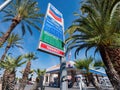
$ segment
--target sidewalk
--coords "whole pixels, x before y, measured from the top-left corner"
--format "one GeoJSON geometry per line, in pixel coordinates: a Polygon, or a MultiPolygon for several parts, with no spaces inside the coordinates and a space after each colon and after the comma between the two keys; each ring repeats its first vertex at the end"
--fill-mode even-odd
{"type": "MultiPolygon", "coordinates": [[[[45,87],[45,90],[60,90],[60,88],[49,87],[45,87]]],[[[86,90],[97,90],[93,87],[86,87],[86,90]]],[[[68,90],[81,90],[78,88],[68,88],[68,90]]],[[[114,90],[111,88],[107,88],[109,89],[102,89],[105,90],[114,90]]],[[[84,88],[84,90],[85,90],[85,89],[84,88]]]]}
{"type": "MultiPolygon", "coordinates": [[[[45,90],[60,90],[60,88],[53,87],[49,87],[47,86],[46,85],[45,90]]],[[[25,88],[25,90],[32,90],[33,85],[27,85],[25,88]]],[[[74,88],[69,88],[66,90],[81,90],[77,87],[72,87],[74,88]]],[[[91,86],[92,87],[86,87],[86,90],[97,90],[95,88],[91,86]]],[[[107,88],[109,89],[102,89],[105,90],[114,90],[111,88],[107,88]]]]}
{"type": "MultiPolygon", "coordinates": [[[[60,88],[47,87],[45,87],[45,90],[60,90],[60,88]]],[[[81,90],[78,88],[68,88],[68,90],[81,90]]],[[[95,88],[89,87],[90,88],[86,88],[86,90],[97,90],[95,88]]]]}

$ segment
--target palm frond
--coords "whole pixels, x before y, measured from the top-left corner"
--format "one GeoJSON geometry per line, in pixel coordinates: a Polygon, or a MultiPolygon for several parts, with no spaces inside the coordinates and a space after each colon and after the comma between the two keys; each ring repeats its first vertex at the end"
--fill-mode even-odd
{"type": "Polygon", "coordinates": [[[76,60],[75,63],[75,67],[78,69],[84,69],[88,72],[86,73],[89,73],[89,68],[90,70],[89,66],[92,62],[93,60],[94,59],[90,57],[85,59],[80,60],[76,60]]]}
{"type": "Polygon", "coordinates": [[[40,31],[41,30],[39,26],[36,25],[36,24],[29,20],[25,19],[25,22],[32,26],[38,30],[40,31]]]}
{"type": "Polygon", "coordinates": [[[83,14],[80,13],[79,15],[77,14],[78,19],[74,20],[74,22],[65,32],[65,33],[68,38],[66,40],[66,46],[68,47],[66,53],[70,50],[74,48],[75,48],[75,57],[79,54],[79,50],[80,52],[83,48],[85,50],[85,54],[87,57],[87,53],[91,48],[95,48],[94,55],[99,51],[99,46],[103,45],[111,47],[118,47],[120,46],[119,43],[119,35],[115,35],[118,34],[120,34],[120,21],[119,17],[120,13],[120,9],[119,5],[120,1],[118,0],[111,0],[113,1],[105,0],[87,0],[83,2],[81,8],[83,12],[83,14]],[[114,11],[113,9],[114,7],[114,11]]]}
{"type": "Polygon", "coordinates": [[[24,58],[25,58],[29,61],[38,59],[39,58],[35,55],[36,54],[31,52],[26,54],[25,53],[24,58]]]}
{"type": "Polygon", "coordinates": [[[24,23],[21,23],[22,35],[25,35],[26,32],[24,23]]]}
{"type": "Polygon", "coordinates": [[[18,56],[17,58],[13,58],[14,57],[6,56],[5,61],[1,61],[0,66],[1,68],[9,70],[9,71],[15,70],[17,67],[19,67],[24,64],[26,61],[22,61],[23,58],[22,58],[22,55],[18,56]],[[22,62],[21,61],[22,61],[22,62]]]}
{"type": "Polygon", "coordinates": [[[99,67],[97,66],[101,67],[105,67],[104,63],[101,61],[97,61],[94,63],[94,67],[99,67]]]}
{"type": "Polygon", "coordinates": [[[16,25],[21,25],[22,33],[24,36],[26,32],[27,29],[29,31],[32,36],[32,31],[31,27],[33,27],[38,30],[40,31],[40,25],[38,24],[42,24],[42,19],[44,16],[44,15],[40,13],[40,9],[38,5],[38,2],[34,0],[24,0],[26,1],[18,0],[14,0],[9,6],[2,11],[3,12],[5,13],[4,16],[3,22],[7,22],[11,20],[12,23],[14,20],[19,21],[19,24],[16,25]]]}
{"type": "Polygon", "coordinates": [[[2,22],[7,22],[12,20],[12,18],[6,18],[1,21],[2,22]]]}

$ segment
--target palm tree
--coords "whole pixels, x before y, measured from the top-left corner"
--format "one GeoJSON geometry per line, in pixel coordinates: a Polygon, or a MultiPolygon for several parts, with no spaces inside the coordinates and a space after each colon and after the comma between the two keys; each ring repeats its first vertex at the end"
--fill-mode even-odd
{"type": "Polygon", "coordinates": [[[30,73],[31,69],[30,70],[31,66],[31,60],[36,60],[37,58],[34,53],[27,53],[29,54],[25,54],[24,57],[25,58],[27,59],[27,64],[23,73],[22,79],[21,82],[19,89],[20,90],[24,90],[25,87],[27,83],[28,77],[30,73]]]}
{"type": "Polygon", "coordinates": [[[38,69],[33,71],[37,74],[36,81],[36,86],[33,88],[36,90],[38,90],[40,78],[40,76],[44,76],[44,75],[46,72],[46,70],[42,70],[38,69]]]}
{"type": "Polygon", "coordinates": [[[26,63],[26,61],[22,61],[23,57],[21,54],[20,56],[19,56],[15,58],[8,56],[6,56],[5,60],[0,62],[0,67],[4,69],[5,69],[3,76],[2,90],[14,90],[15,84],[15,79],[16,73],[15,75],[16,71],[16,68],[19,67],[25,63],[26,63]]]}
{"type": "MultiPolygon", "coordinates": [[[[34,70],[30,70],[29,74],[31,74],[31,78],[30,76],[31,80],[34,73],[34,70]]],[[[24,72],[24,70],[20,71],[19,71],[22,75],[24,72]]]]}
{"type": "MultiPolygon", "coordinates": [[[[86,59],[83,59],[83,60],[77,60],[77,61],[75,61],[75,66],[77,69],[85,69],[86,72],[85,73],[86,75],[85,76],[87,76],[87,79],[86,80],[87,82],[86,83],[88,86],[91,81],[93,85],[94,85],[97,90],[101,90],[101,87],[99,86],[98,82],[96,82],[92,73],[90,73],[90,65],[93,62],[93,58],[92,57],[90,57],[86,59]],[[88,81],[87,80],[88,80],[88,81]]],[[[97,64],[98,66],[101,66],[97,64]]]]}
{"type": "Polygon", "coordinates": [[[3,22],[12,21],[12,23],[6,33],[1,37],[0,38],[0,46],[7,40],[11,33],[15,28],[16,26],[21,24],[22,31],[23,35],[25,34],[26,30],[27,29],[30,33],[31,34],[32,34],[32,30],[31,27],[33,27],[37,29],[37,30],[41,30],[40,29],[38,25],[40,22],[41,24],[41,17],[43,17],[43,14],[40,14],[40,10],[38,6],[38,2],[34,0],[15,0],[4,10],[2,11],[6,13],[5,14],[3,22]]]}
{"type": "Polygon", "coordinates": [[[41,77],[40,76],[45,74],[46,72],[46,70],[42,70],[38,69],[33,71],[37,74],[37,77],[41,77]]]}
{"type": "Polygon", "coordinates": [[[37,78],[38,80],[37,84],[39,82],[40,76],[43,76],[46,72],[46,70],[42,70],[38,69],[33,71],[37,74],[36,80],[37,78]]]}
{"type": "Polygon", "coordinates": [[[19,44],[23,44],[21,42],[22,38],[20,38],[18,34],[15,34],[13,32],[7,40],[7,45],[5,49],[5,51],[1,58],[1,60],[5,60],[4,59],[7,53],[10,48],[19,47],[17,48],[21,48],[23,47],[19,44]]]}
{"type": "Polygon", "coordinates": [[[115,90],[119,90],[120,88],[120,62],[120,50],[119,46],[120,38],[120,16],[120,5],[119,7],[120,1],[118,0],[110,0],[112,1],[106,0],[85,0],[82,5],[81,8],[81,9],[83,13],[82,15],[80,14],[75,14],[79,16],[79,19],[75,20],[74,24],[70,26],[68,30],[64,33],[68,33],[69,34],[67,40],[66,38],[66,42],[68,45],[68,51],[73,48],[76,48],[75,53],[75,55],[78,55],[79,51],[83,50],[81,49],[86,49],[86,55],[88,50],[89,51],[92,47],[93,48],[95,49],[94,53],[99,52],[105,65],[105,69],[110,80],[115,90]]]}

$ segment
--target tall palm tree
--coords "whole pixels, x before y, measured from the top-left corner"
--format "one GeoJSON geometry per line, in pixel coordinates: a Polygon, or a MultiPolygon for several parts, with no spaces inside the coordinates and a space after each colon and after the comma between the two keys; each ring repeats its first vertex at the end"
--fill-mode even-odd
{"type": "Polygon", "coordinates": [[[46,72],[46,70],[42,70],[38,69],[33,71],[37,74],[37,77],[41,77],[40,76],[45,74],[46,72]]]}
{"type": "MultiPolygon", "coordinates": [[[[29,74],[31,75],[29,79],[29,81],[31,77],[31,80],[34,73],[34,70],[30,70],[29,74]]],[[[23,75],[24,71],[25,70],[20,70],[22,71],[18,71],[23,75]]]]}
{"type": "MultiPolygon", "coordinates": [[[[78,69],[85,69],[86,72],[85,73],[86,75],[84,76],[87,76],[87,80],[86,84],[90,85],[89,84],[91,81],[92,83],[95,87],[97,90],[101,90],[101,88],[98,83],[97,80],[96,82],[92,73],[90,73],[90,65],[93,61],[93,59],[94,58],[90,57],[89,58],[81,60],[79,60],[75,61],[75,67],[78,69]]],[[[101,65],[98,64],[94,64],[99,66],[101,65]]]]}
{"type": "Polygon", "coordinates": [[[40,14],[40,10],[38,6],[38,2],[34,0],[15,0],[4,10],[2,11],[6,13],[5,14],[3,22],[12,21],[12,23],[6,33],[1,37],[0,38],[0,46],[6,41],[11,33],[15,28],[17,26],[21,24],[22,32],[24,36],[26,30],[27,30],[31,33],[29,34],[32,34],[32,30],[31,27],[33,27],[37,29],[37,30],[41,30],[40,29],[38,25],[40,22],[41,24],[41,17],[43,17],[43,14],[40,14]]]}
{"type": "Polygon", "coordinates": [[[31,69],[30,70],[31,66],[31,60],[36,60],[37,58],[34,53],[27,53],[29,54],[25,54],[24,57],[25,58],[27,59],[27,64],[23,73],[22,79],[20,83],[21,83],[19,89],[20,90],[24,90],[25,87],[27,83],[28,77],[30,73],[31,69]]]}
{"type": "Polygon", "coordinates": [[[8,56],[6,56],[5,60],[0,62],[0,67],[4,69],[5,69],[3,76],[2,90],[14,90],[15,84],[15,79],[16,73],[15,75],[16,71],[16,68],[21,66],[22,65],[26,63],[26,61],[22,61],[23,57],[21,54],[20,56],[19,56],[15,58],[8,56]]]}
{"type": "Polygon", "coordinates": [[[33,88],[36,90],[38,90],[40,78],[40,76],[44,76],[44,75],[46,72],[46,70],[42,70],[38,69],[33,71],[37,74],[36,81],[36,86],[33,88]]]}
{"type": "Polygon", "coordinates": [[[86,49],[86,53],[87,55],[87,51],[91,49],[91,48],[95,48],[95,53],[98,52],[99,52],[105,65],[105,69],[110,80],[115,90],[119,90],[120,88],[120,62],[120,47],[119,49],[120,43],[120,21],[120,1],[118,0],[85,0],[82,5],[81,8],[81,12],[83,12],[83,14],[75,14],[79,16],[79,19],[75,20],[74,24],[70,26],[70,28],[65,32],[69,34],[67,40],[66,38],[66,43],[68,43],[68,50],[73,49],[71,48],[76,48],[75,53],[75,55],[78,55],[79,51],[80,51],[85,48],[86,49]]]}
{"type": "Polygon", "coordinates": [[[7,45],[3,54],[1,58],[1,60],[5,60],[4,59],[7,53],[10,48],[19,47],[17,48],[21,48],[23,47],[19,44],[23,44],[21,42],[22,38],[20,38],[18,34],[16,34],[12,33],[7,40],[7,45]]]}

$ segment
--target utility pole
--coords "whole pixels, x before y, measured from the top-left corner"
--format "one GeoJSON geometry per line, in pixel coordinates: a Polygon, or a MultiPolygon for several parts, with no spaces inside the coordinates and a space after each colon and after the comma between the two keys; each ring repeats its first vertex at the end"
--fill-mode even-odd
{"type": "Polygon", "coordinates": [[[1,5],[0,6],[0,11],[1,11],[11,2],[13,1],[11,0],[7,0],[1,5]]]}

